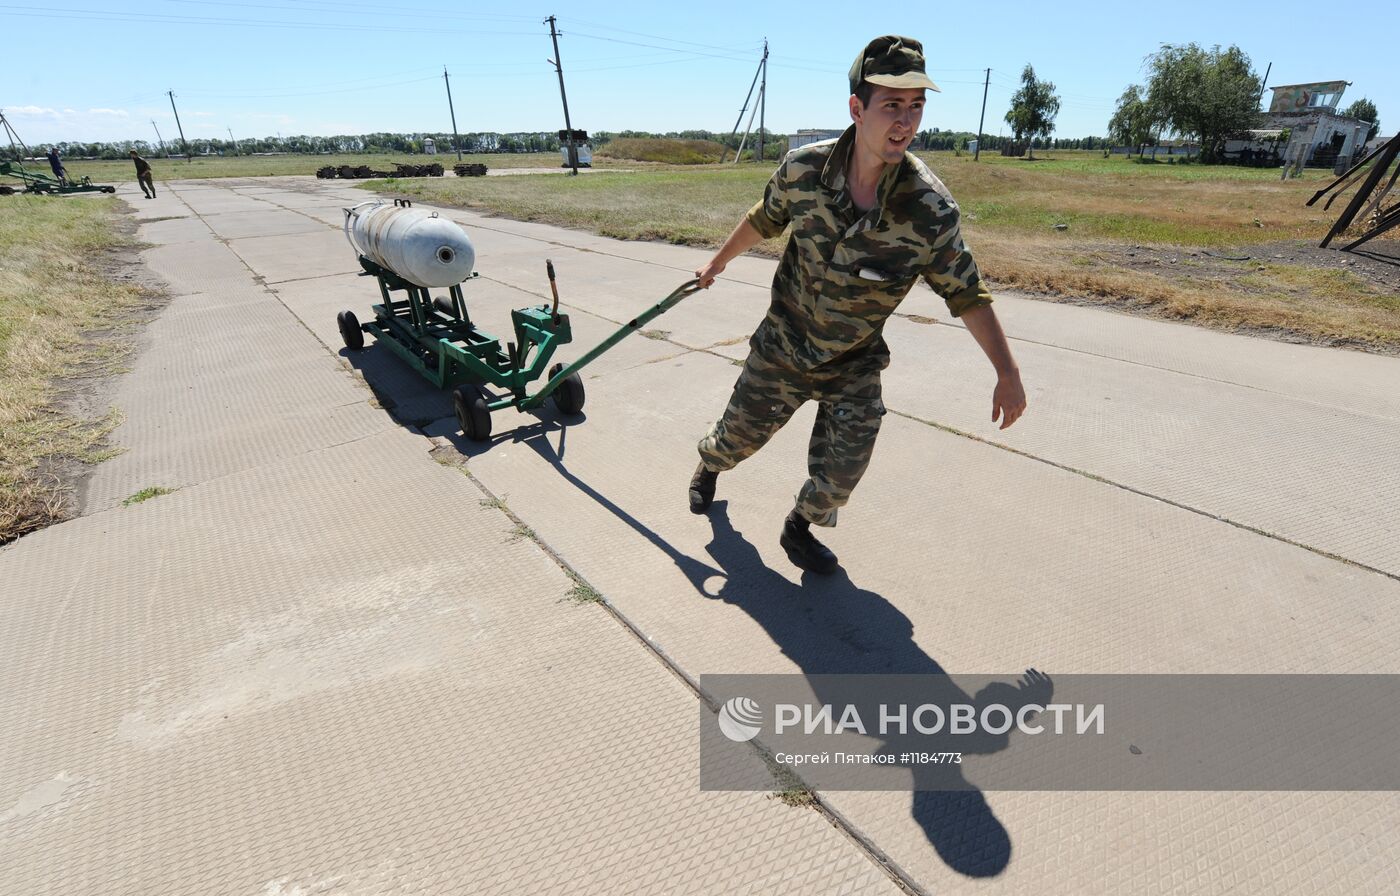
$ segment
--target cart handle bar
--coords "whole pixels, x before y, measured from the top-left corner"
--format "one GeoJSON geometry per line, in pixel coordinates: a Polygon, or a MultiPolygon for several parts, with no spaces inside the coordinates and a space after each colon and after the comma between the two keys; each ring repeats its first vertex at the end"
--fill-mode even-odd
{"type": "Polygon", "coordinates": [[[681,285],[668,296],[625,324],[609,337],[555,375],[535,394],[526,398],[518,407],[523,410],[538,407],[565,379],[597,358],[626,337],[671,308],[687,297],[701,290],[698,279],[692,279],[681,285]]]}

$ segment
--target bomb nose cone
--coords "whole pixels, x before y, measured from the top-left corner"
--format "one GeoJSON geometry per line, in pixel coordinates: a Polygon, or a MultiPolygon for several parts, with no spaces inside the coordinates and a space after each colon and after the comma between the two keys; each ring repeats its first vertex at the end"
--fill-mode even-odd
{"type": "Polygon", "coordinates": [[[474,263],[474,249],[467,235],[458,225],[431,212],[412,208],[395,206],[378,201],[346,209],[346,234],[356,251],[411,283],[426,287],[453,286],[470,277],[474,263]]]}

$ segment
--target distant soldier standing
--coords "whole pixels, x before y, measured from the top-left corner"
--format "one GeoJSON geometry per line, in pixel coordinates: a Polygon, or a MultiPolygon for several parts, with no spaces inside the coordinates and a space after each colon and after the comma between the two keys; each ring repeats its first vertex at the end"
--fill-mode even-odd
{"type": "Polygon", "coordinates": [[[133,149],[129,153],[135,165],[138,181],[146,198],[155,198],[156,193],[151,168],[148,162],[133,149]]]}
{"type": "Polygon", "coordinates": [[[976,265],[960,234],[958,207],[944,185],[907,148],[919,129],[926,89],[940,90],[927,76],[921,43],[906,37],[884,36],[870,42],[849,71],[851,125],[840,138],[791,151],[768,183],[763,197],[746,215],[711,261],[695,274],[707,288],[733,258],[793,226],[772,286],[769,312],[750,340],[750,352],[722,417],[699,443],[700,463],[689,486],[690,510],[702,514],[713,501],[717,476],[756,452],[809,398],[820,402],[809,446],[808,476],[784,525],[780,543],[796,566],[821,574],[835,572],[838,558],[811,534],[810,524],[831,527],[868,465],[883,415],[880,373],[890,362],[882,327],[919,277],[924,278],[963,322],[997,371],[992,417],[1004,430],[1019,418],[1027,405],[1020,375],[976,265]]]}

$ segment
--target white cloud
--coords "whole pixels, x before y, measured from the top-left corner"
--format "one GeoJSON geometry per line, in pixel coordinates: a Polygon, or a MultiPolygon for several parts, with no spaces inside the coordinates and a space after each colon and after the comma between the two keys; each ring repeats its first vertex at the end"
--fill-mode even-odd
{"type": "Polygon", "coordinates": [[[52,108],[32,106],[21,106],[19,107],[14,107],[8,110],[11,115],[33,117],[58,117],[58,111],[52,108]]]}
{"type": "Polygon", "coordinates": [[[89,108],[87,113],[93,115],[111,116],[123,118],[129,117],[129,113],[125,110],[105,108],[89,108]]]}
{"type": "Polygon", "coordinates": [[[65,108],[63,111],[64,114],[69,115],[73,115],[77,114],[76,110],[71,108],[65,108]]]}

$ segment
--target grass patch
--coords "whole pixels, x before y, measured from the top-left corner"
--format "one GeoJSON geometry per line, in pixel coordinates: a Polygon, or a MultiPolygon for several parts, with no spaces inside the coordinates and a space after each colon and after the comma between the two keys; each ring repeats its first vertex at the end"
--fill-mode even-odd
{"type": "Polygon", "coordinates": [[[176,490],[159,486],[151,486],[143,489],[123,500],[122,506],[127,507],[135,505],[156,497],[173,493],[176,490]]]}
{"type": "Polygon", "coordinates": [[[611,140],[594,153],[595,157],[685,165],[718,163],[726,151],[726,147],[716,141],[648,138],[621,138],[611,140]]]}
{"type": "Polygon", "coordinates": [[[434,462],[442,466],[454,469],[466,476],[470,477],[467,459],[454,448],[450,446],[439,446],[434,448],[428,453],[434,462]]]}
{"type": "MultiPolygon", "coordinates": [[[[613,238],[636,240],[660,240],[684,245],[717,246],[732,229],[739,216],[752,205],[771,172],[771,165],[744,164],[709,168],[662,168],[570,178],[539,174],[496,178],[394,180],[366,182],[365,189],[396,192],[428,201],[481,210],[515,219],[583,229],[613,238]]],[[[766,251],[775,257],[782,243],[774,239],[766,251]]]]}
{"type": "Polygon", "coordinates": [[[484,509],[491,509],[495,510],[508,511],[508,507],[504,497],[497,497],[493,496],[479,501],[479,506],[484,509]]]}
{"type": "Polygon", "coordinates": [[[108,281],[101,267],[112,251],[130,248],[133,242],[119,232],[116,201],[110,198],[9,196],[0,198],[0,545],[65,517],[70,511],[66,473],[71,463],[96,463],[114,453],[102,440],[121,420],[115,411],[97,419],[81,420],[61,408],[79,378],[106,376],[120,368],[131,341],[102,339],[102,330],[120,329],[130,312],[150,305],[152,295],[136,285],[108,281]]]}
{"type": "Polygon", "coordinates": [[[523,540],[537,541],[537,535],[531,527],[523,524],[517,524],[509,533],[507,539],[507,543],[516,543],[523,540]]]}
{"type": "MultiPolygon", "coordinates": [[[[159,182],[178,179],[312,175],[323,166],[366,166],[383,171],[393,171],[395,163],[416,164],[441,163],[446,171],[442,180],[460,181],[451,170],[457,161],[455,152],[444,152],[434,156],[403,153],[367,154],[305,155],[196,157],[191,160],[148,158],[155,180],[159,182]]],[[[554,153],[521,153],[463,154],[462,162],[468,164],[485,164],[490,170],[516,168],[561,168],[562,154],[554,153]]],[[[91,177],[94,183],[110,183],[135,180],[135,167],[129,159],[98,161],[64,159],[64,165],[72,178],[91,177]]],[[[614,163],[605,158],[595,162],[595,167],[606,168],[614,163]]],[[[49,169],[46,163],[37,163],[34,169],[48,175],[49,169]]]]}
{"type": "Polygon", "coordinates": [[[603,599],[601,593],[583,581],[575,578],[575,583],[566,594],[566,599],[576,603],[600,603],[603,599]]]}
{"type": "MultiPolygon", "coordinates": [[[[1256,245],[1318,240],[1334,215],[1304,203],[1331,175],[1309,170],[1299,179],[1279,180],[1277,170],[1191,164],[1144,164],[1091,152],[1057,152],[1034,165],[989,154],[976,163],[967,154],[919,153],[954,193],[963,211],[964,233],[985,275],[997,286],[1091,302],[1222,328],[1287,331],[1318,340],[1392,349],[1400,348],[1400,310],[1394,297],[1355,278],[1299,265],[1269,265],[1246,280],[1207,274],[1187,250],[1220,253],[1229,247],[1247,255],[1256,245]],[[1180,251],[1176,266],[1151,268],[1126,257],[1135,247],[1180,251]]],[[[391,188],[427,201],[469,208],[516,219],[576,228],[620,239],[655,240],[707,248],[719,246],[741,216],[761,194],[774,166],[747,162],[736,165],[655,167],[594,177],[560,179],[548,176],[393,182],[391,188]]],[[[780,238],[761,244],[754,253],[776,258],[784,243],[780,238]]],[[[369,189],[390,189],[390,181],[368,185],[369,189]]]]}
{"type": "Polygon", "coordinates": [[[806,808],[814,806],[816,802],[815,795],[812,790],[804,786],[794,786],[775,792],[771,796],[790,806],[802,808],[806,808]]]}

